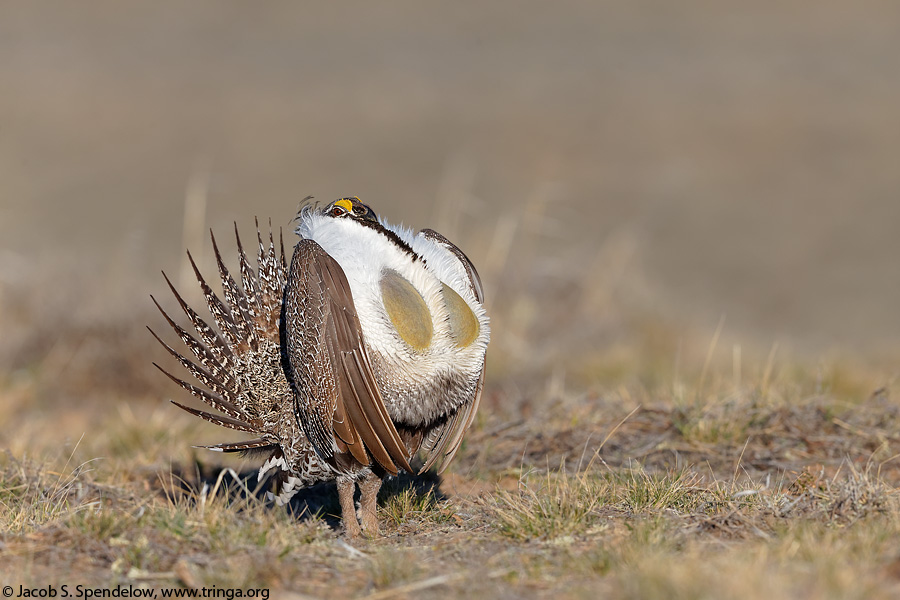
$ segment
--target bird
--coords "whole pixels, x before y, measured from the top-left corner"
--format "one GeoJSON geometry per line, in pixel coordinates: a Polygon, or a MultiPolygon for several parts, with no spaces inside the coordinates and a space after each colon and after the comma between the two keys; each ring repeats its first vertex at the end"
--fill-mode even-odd
{"type": "Polygon", "coordinates": [[[336,482],[344,533],[350,537],[378,536],[377,495],[384,479],[404,471],[418,475],[438,465],[440,475],[452,461],[476,415],[482,394],[490,329],[481,279],[471,260],[446,238],[432,229],[415,230],[386,222],[357,197],[344,197],[323,206],[306,200],[295,216],[297,241],[288,264],[280,231],[276,245],[270,219],[267,244],[256,220],[256,269],[251,264],[234,223],[239,269],[237,279],[226,267],[212,230],[210,234],[222,290],[222,298],[208,285],[188,250],[188,257],[212,318],[212,324],[189,306],[163,271],[166,282],[191,326],[181,327],[151,294],[152,301],[193,357],[180,353],[149,327],[151,334],[195,380],[194,384],[153,363],[160,372],[217,412],[203,411],[173,400],[174,405],[209,422],[254,436],[248,440],[200,446],[215,451],[266,455],[256,477],[272,481],[266,497],[283,506],[301,489],[323,481],[336,482]],[[421,469],[412,468],[413,457],[421,455],[421,469]],[[353,499],[359,486],[359,510],[353,499]]]}

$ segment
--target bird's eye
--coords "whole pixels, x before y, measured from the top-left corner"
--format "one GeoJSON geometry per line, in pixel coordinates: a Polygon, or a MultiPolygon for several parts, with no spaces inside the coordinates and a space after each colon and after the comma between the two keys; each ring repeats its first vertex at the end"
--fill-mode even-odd
{"type": "Polygon", "coordinates": [[[336,217],[338,217],[342,215],[347,211],[341,207],[337,206],[333,206],[330,211],[331,216],[336,217]]]}

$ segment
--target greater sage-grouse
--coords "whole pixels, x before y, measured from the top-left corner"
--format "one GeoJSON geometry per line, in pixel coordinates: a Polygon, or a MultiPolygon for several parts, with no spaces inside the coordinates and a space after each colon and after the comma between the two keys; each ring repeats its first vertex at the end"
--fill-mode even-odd
{"type": "Polygon", "coordinates": [[[489,326],[480,279],[470,260],[453,244],[434,230],[414,231],[386,223],[357,198],[341,198],[324,207],[307,205],[299,212],[296,232],[300,237],[288,269],[282,241],[277,249],[270,230],[267,247],[257,226],[257,270],[250,265],[235,227],[240,270],[239,284],[226,268],[213,236],[212,241],[224,295],[224,301],[209,286],[188,254],[216,327],[203,320],[167,282],[196,333],[190,333],[159,309],[197,361],[186,358],[153,334],[201,385],[194,385],[161,370],[182,387],[221,414],[209,413],[176,403],[186,411],[218,425],[255,435],[255,439],[203,447],[222,452],[262,451],[268,455],[257,477],[273,476],[272,498],[282,506],[300,489],[320,481],[336,480],[345,531],[353,536],[377,534],[376,499],[384,476],[412,470],[410,458],[422,451],[425,471],[441,460],[441,471],[451,461],[476,413],[482,391],[489,326]],[[357,482],[361,491],[358,521],[353,498],[357,482]]]}

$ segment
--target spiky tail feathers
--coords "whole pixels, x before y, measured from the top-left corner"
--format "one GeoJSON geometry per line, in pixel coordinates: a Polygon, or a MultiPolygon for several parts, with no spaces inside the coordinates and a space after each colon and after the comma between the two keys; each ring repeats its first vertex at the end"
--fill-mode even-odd
{"type": "Polygon", "coordinates": [[[151,295],[154,304],[193,356],[188,358],[173,348],[148,327],[155,338],[200,385],[193,384],[152,363],[169,378],[217,412],[207,412],[173,401],[177,406],[194,415],[220,426],[257,435],[254,439],[239,442],[200,446],[223,452],[266,451],[277,446],[280,438],[278,428],[280,407],[291,405],[292,397],[281,366],[278,326],[285,280],[285,261],[283,239],[279,233],[278,251],[273,237],[270,222],[268,246],[264,244],[257,220],[257,269],[252,269],[234,224],[240,269],[240,285],[225,266],[214,235],[210,233],[224,298],[220,298],[206,282],[189,251],[188,257],[215,324],[214,328],[188,305],[163,272],[165,280],[191,325],[191,332],[177,324],[151,295]]]}

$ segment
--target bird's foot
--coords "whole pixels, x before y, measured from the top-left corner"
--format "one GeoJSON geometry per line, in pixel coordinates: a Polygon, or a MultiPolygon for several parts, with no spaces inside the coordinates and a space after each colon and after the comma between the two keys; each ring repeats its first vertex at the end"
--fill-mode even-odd
{"type": "Polygon", "coordinates": [[[378,493],[382,484],[382,479],[376,475],[370,472],[359,483],[361,493],[360,506],[360,519],[362,526],[362,530],[367,537],[372,538],[377,537],[379,533],[379,527],[377,517],[377,499],[378,493]]]}

